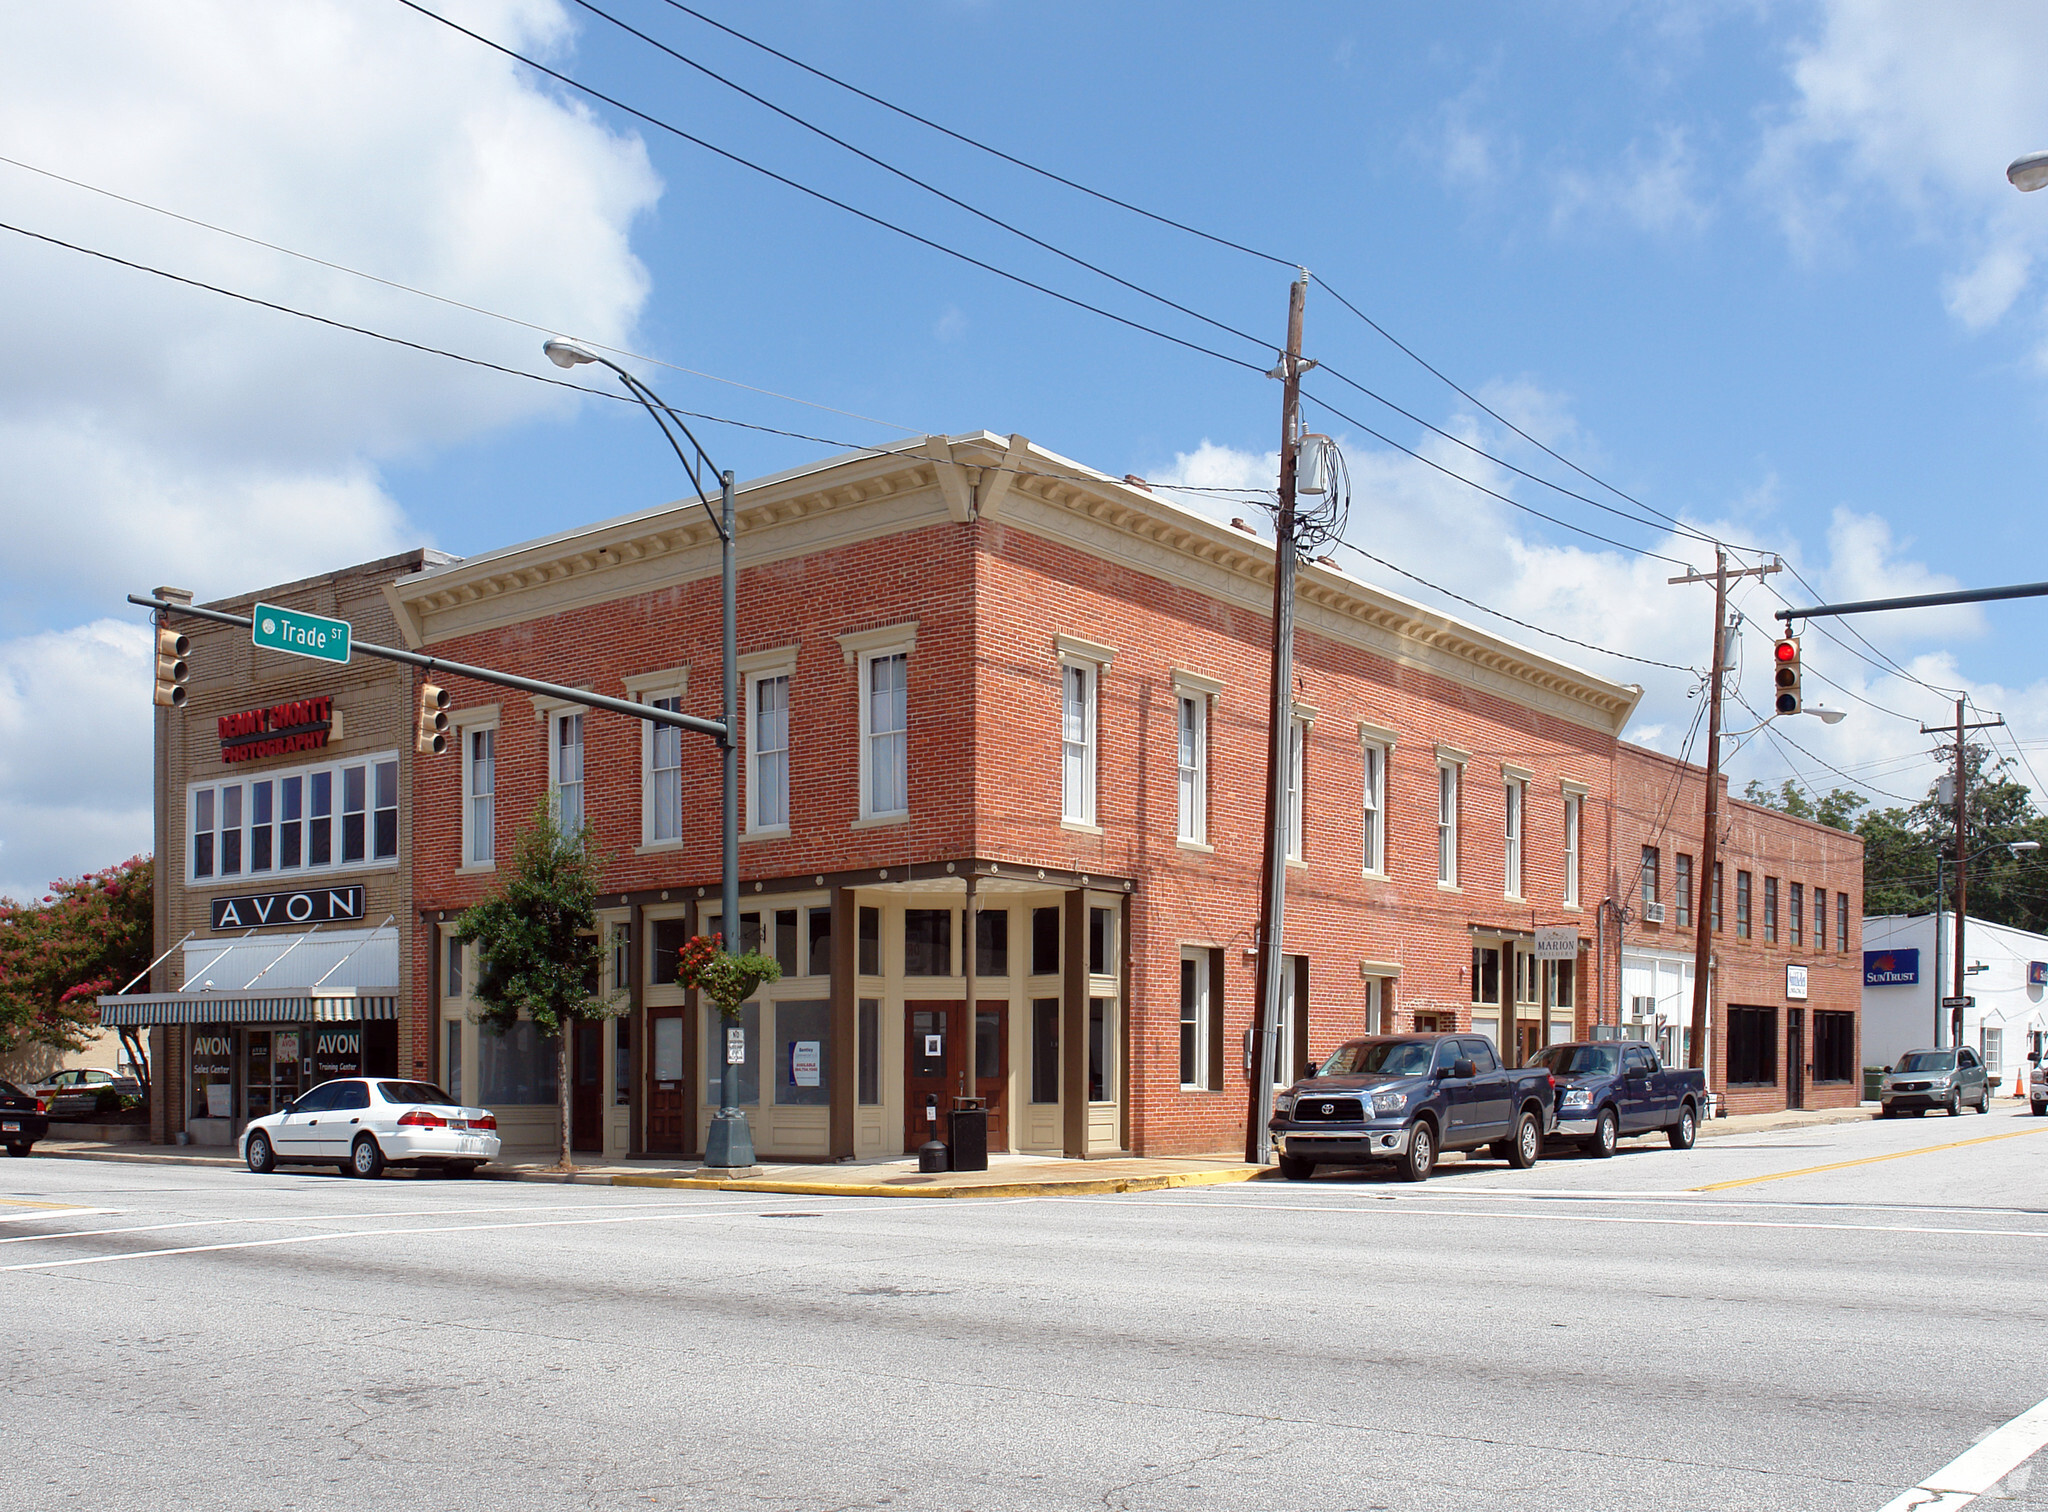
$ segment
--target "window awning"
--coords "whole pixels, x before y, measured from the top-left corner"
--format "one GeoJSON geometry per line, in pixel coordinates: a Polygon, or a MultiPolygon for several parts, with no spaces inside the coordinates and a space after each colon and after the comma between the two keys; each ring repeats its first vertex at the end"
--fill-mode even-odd
{"type": "Polygon", "coordinates": [[[118,995],[102,995],[98,1000],[101,1025],[108,1028],[172,1024],[343,1022],[398,1018],[398,988],[386,988],[345,988],[313,993],[216,992],[118,995]]]}

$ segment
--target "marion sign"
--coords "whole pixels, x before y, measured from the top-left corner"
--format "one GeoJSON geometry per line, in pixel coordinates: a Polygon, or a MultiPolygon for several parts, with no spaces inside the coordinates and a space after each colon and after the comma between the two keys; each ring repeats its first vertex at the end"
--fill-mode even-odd
{"type": "Polygon", "coordinates": [[[340,664],[350,661],[351,625],[346,621],[260,603],[254,605],[252,615],[252,641],[255,646],[340,664]]]}

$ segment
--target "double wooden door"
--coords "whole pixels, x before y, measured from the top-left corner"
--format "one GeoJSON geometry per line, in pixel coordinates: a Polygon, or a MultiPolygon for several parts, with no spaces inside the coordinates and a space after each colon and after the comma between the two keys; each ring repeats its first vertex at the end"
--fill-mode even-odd
{"type": "Polygon", "coordinates": [[[648,1038],[646,1150],[656,1154],[683,1154],[693,1151],[694,1130],[685,1077],[686,1012],[679,1008],[649,1008],[646,1021],[648,1038]]]}
{"type": "Polygon", "coordinates": [[[964,1005],[958,1001],[911,1001],[905,1002],[905,1148],[912,1151],[932,1138],[946,1140],[950,1126],[947,1119],[958,1091],[965,1056],[974,1055],[975,1095],[983,1099],[988,1113],[988,1147],[991,1153],[1008,1150],[1008,1002],[983,1000],[978,1004],[971,1039],[964,1033],[964,1005]]]}

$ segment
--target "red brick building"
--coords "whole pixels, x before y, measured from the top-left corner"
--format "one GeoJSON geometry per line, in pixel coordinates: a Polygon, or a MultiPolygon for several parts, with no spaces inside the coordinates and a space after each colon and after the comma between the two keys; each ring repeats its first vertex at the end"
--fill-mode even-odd
{"type": "MultiPolygon", "coordinates": [[[[778,955],[785,972],[746,1012],[743,1093],[763,1157],[828,1159],[897,1153],[924,1140],[926,1111],[972,1082],[992,1102],[991,1147],[1074,1154],[1211,1152],[1241,1144],[1260,869],[1272,546],[1012,437],[976,433],[832,459],[748,484],[739,495],[743,941],[778,955]]],[[[1618,734],[1639,694],[1315,563],[1300,575],[1287,921],[1287,1067],[1366,1029],[1480,1027],[1519,1052],[1617,1010],[1583,989],[1589,960],[1541,964],[1529,949],[1536,925],[1577,924],[1590,951],[1595,907],[1620,862],[1608,820],[1618,734]]],[[[456,680],[455,749],[414,766],[414,900],[440,943],[413,956],[408,1043],[433,1046],[433,1073],[497,1110],[510,1147],[548,1142],[553,1059],[532,1035],[484,1036],[468,1018],[473,965],[447,935],[457,912],[483,895],[523,821],[546,795],[591,823],[608,860],[604,919],[611,979],[632,1010],[573,1046],[576,1144],[614,1154],[699,1151],[722,1033],[674,982],[674,952],[690,933],[718,929],[718,754],[708,741],[456,680]]],[[[407,643],[433,653],[716,718],[719,700],[718,543],[705,513],[690,500],[406,576],[386,591],[407,643]]]]}
{"type": "Polygon", "coordinates": [[[1627,743],[1618,743],[1614,767],[1614,870],[1606,889],[1627,910],[1604,975],[1619,973],[1623,1032],[1657,1042],[1667,1062],[1685,1063],[1690,1033],[1697,908],[1709,908],[1713,942],[1710,983],[1709,1084],[1735,1113],[1806,1107],[1854,1106],[1860,1098],[1860,1041],[1863,842],[1854,835],[1727,797],[1724,777],[1716,878],[1697,875],[1705,792],[1704,769],[1627,743]]]}

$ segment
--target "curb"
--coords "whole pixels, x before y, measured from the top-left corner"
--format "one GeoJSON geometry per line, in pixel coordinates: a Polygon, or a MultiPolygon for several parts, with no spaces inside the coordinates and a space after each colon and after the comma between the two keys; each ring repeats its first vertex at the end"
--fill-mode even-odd
{"type": "Polygon", "coordinates": [[[1275,1168],[1246,1166],[1214,1171],[1167,1173],[1156,1175],[1044,1181],[1023,1181],[947,1186],[911,1186],[759,1179],[721,1180],[708,1178],[619,1175],[608,1178],[613,1186],[715,1190],[788,1195],[887,1198],[1000,1198],[1101,1195],[1162,1190],[1180,1187],[1235,1183],[1264,1179],[1277,1175],[1275,1168]]]}
{"type": "Polygon", "coordinates": [[[1717,1119],[1697,1125],[1696,1138],[1729,1137],[1749,1134],[1792,1131],[1852,1123],[1874,1121],[1875,1112],[1861,1109],[1840,1109],[1821,1115],[1796,1114],[1783,1116],[1761,1115],[1766,1121],[1739,1128],[1722,1128],[1716,1126],[1733,1120],[1717,1119]]]}

